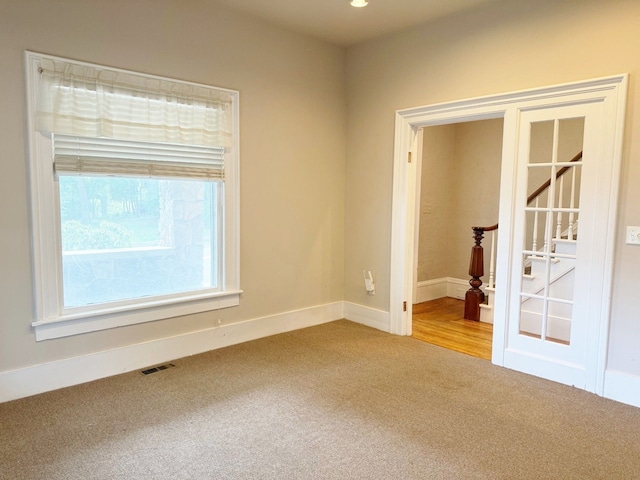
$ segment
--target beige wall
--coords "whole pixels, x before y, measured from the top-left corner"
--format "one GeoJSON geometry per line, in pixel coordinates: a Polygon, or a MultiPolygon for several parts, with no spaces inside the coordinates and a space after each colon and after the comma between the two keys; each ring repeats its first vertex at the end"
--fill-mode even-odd
{"type": "Polygon", "coordinates": [[[345,50],[280,29],[198,0],[117,0],[109,1],[77,0],[3,0],[0,5],[0,198],[0,372],[203,329],[215,325],[220,318],[223,324],[343,300],[344,174],[346,135],[345,50]],[[202,314],[37,343],[30,325],[33,318],[24,97],[23,54],[25,49],[86,61],[240,90],[241,168],[241,286],[244,290],[239,307],[202,314]]]}
{"type": "MultiPolygon", "coordinates": [[[[471,247],[474,243],[471,226],[488,226],[497,223],[498,213],[503,119],[494,119],[423,128],[423,147],[418,259],[418,281],[449,277],[467,280],[471,247]]],[[[490,238],[488,233],[483,244],[485,248],[485,283],[489,280],[490,238]]]]}
{"type": "MultiPolygon", "coordinates": [[[[503,119],[489,120],[456,124],[456,144],[455,157],[457,177],[454,188],[455,195],[455,214],[452,220],[453,231],[452,239],[452,278],[470,279],[468,273],[471,247],[474,243],[471,226],[489,226],[497,223],[498,215],[502,153],[503,119]]],[[[485,271],[484,282],[488,282],[490,255],[490,233],[483,242],[485,257],[485,271]]]]}
{"type": "Polygon", "coordinates": [[[397,109],[627,72],[631,73],[618,218],[609,363],[609,368],[640,375],[640,328],[636,278],[640,267],[640,248],[624,245],[624,225],[640,225],[640,194],[634,183],[640,179],[640,123],[636,118],[640,103],[637,95],[640,61],[635,48],[640,42],[640,4],[635,0],[602,0],[516,2],[507,0],[350,48],[345,50],[235,14],[202,0],[115,0],[108,2],[89,0],[4,0],[0,6],[0,207],[0,372],[211,327],[220,318],[224,324],[344,299],[388,312],[394,113],[397,109]],[[33,316],[26,158],[23,58],[24,49],[241,90],[241,269],[243,294],[241,307],[35,344],[30,324],[33,316]],[[364,269],[376,273],[376,296],[367,295],[361,283],[364,269]]]}
{"type": "Polygon", "coordinates": [[[419,282],[452,276],[450,272],[450,220],[453,215],[453,194],[451,187],[453,183],[452,176],[454,172],[455,139],[456,125],[452,124],[423,128],[423,143],[419,229],[418,255],[417,266],[417,278],[419,282]]]}
{"type": "Polygon", "coordinates": [[[640,224],[640,192],[635,186],[640,180],[640,121],[636,118],[640,109],[640,99],[637,94],[640,76],[640,59],[636,46],[640,44],[640,3],[635,0],[594,0],[572,1],[539,0],[535,2],[506,1],[477,8],[473,11],[359,45],[348,50],[348,154],[346,184],[345,300],[389,311],[389,289],[391,202],[394,124],[394,111],[399,109],[629,72],[630,82],[616,238],[608,368],[640,376],[640,323],[638,319],[637,273],[640,269],[640,248],[624,244],[624,226],[640,224]],[[358,274],[364,266],[377,270],[377,296],[369,297],[363,294],[358,274]]]}

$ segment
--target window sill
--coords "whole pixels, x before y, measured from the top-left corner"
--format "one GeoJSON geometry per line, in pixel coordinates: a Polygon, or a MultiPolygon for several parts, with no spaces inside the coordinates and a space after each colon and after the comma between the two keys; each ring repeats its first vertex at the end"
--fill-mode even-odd
{"type": "Polygon", "coordinates": [[[113,307],[104,309],[70,313],[31,323],[35,330],[36,341],[59,338],[108,329],[166,319],[174,317],[222,309],[239,305],[239,298],[242,290],[182,296],[178,298],[161,299],[133,305],[113,307]]]}

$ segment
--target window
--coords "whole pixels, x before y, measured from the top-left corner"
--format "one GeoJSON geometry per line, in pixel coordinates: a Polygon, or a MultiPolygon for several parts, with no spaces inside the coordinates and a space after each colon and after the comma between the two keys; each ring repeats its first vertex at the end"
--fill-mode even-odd
{"type": "Polygon", "coordinates": [[[125,71],[27,52],[31,183],[36,309],[37,317],[33,323],[37,341],[233,306],[239,304],[238,171],[238,92],[125,71]]]}

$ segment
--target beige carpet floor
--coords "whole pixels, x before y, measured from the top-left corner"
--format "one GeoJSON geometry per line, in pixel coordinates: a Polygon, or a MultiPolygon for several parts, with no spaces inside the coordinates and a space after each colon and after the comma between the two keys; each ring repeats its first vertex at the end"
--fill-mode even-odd
{"type": "Polygon", "coordinates": [[[640,409],[600,398],[589,393],[497,367],[487,361],[456,353],[410,338],[393,336],[346,321],[338,321],[174,361],[176,367],[145,376],[137,371],[0,405],[0,479],[523,479],[640,479],[640,409]]]}

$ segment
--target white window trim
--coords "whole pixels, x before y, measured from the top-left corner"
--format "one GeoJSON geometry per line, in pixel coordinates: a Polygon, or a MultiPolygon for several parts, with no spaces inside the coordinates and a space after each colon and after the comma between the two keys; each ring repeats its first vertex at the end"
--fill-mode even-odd
{"type": "MultiPolygon", "coordinates": [[[[42,163],[42,159],[50,158],[51,152],[42,151],[51,143],[38,140],[40,135],[35,128],[35,101],[38,91],[38,70],[41,59],[68,60],[27,51],[25,55],[29,141],[29,155],[32,225],[32,241],[35,319],[32,323],[37,341],[63,337],[225,308],[239,305],[240,294],[239,255],[239,102],[239,92],[195,83],[178,81],[186,84],[223,90],[231,95],[233,112],[232,136],[233,142],[231,149],[225,156],[224,207],[222,223],[224,231],[222,281],[220,288],[213,291],[202,291],[156,297],[134,302],[129,301],[62,311],[62,270],[60,253],[60,213],[53,167],[42,163]]],[[[136,73],[146,77],[177,82],[178,80],[136,73]]],[[[75,62],[83,65],[96,66],[81,62],[75,62]]],[[[114,71],[127,72],[113,67],[114,71]]]]}

